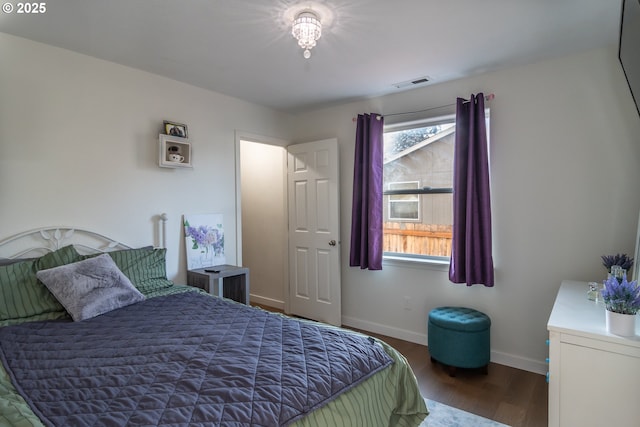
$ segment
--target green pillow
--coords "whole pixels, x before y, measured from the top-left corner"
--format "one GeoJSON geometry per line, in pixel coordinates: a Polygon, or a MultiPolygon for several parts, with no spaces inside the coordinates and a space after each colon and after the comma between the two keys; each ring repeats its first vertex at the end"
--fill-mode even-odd
{"type": "Polygon", "coordinates": [[[69,245],[53,252],[32,260],[28,260],[0,267],[0,321],[21,319],[46,313],[65,312],[64,308],[40,281],[35,277],[38,271],[76,262],[82,259],[73,246],[69,245]]]}
{"type": "Polygon", "coordinates": [[[156,249],[149,247],[135,249],[130,249],[108,252],[118,267],[130,280],[139,291],[146,296],[151,293],[173,286],[173,282],[167,279],[166,274],[166,248],[156,249]]]}

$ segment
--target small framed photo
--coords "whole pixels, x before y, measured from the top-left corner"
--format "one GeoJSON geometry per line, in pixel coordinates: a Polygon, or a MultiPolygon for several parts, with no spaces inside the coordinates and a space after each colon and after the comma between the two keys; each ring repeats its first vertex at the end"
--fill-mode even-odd
{"type": "Polygon", "coordinates": [[[183,124],[166,121],[164,121],[165,132],[167,135],[179,137],[184,138],[188,138],[188,132],[187,125],[183,124]]]}

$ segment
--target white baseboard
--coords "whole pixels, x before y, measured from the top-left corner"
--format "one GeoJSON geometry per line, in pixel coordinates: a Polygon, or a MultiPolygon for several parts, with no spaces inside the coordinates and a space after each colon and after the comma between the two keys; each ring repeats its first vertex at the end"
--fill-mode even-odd
{"type": "Polygon", "coordinates": [[[281,301],[252,294],[250,294],[250,302],[260,304],[282,310],[284,310],[284,301],[281,301]]]}
{"type": "Polygon", "coordinates": [[[386,325],[365,321],[355,318],[342,316],[342,324],[346,326],[387,336],[427,346],[427,335],[407,331],[402,329],[390,327],[386,325]]]}
{"type": "MultiPolygon", "coordinates": [[[[350,327],[383,335],[426,346],[428,342],[428,338],[426,334],[421,334],[372,322],[365,321],[355,318],[343,316],[342,321],[343,325],[350,327]]],[[[544,362],[492,350],[490,358],[491,362],[543,375],[548,371],[548,365],[544,362]]]]}
{"type": "Polygon", "coordinates": [[[495,351],[491,351],[491,361],[495,363],[543,375],[547,373],[548,369],[548,365],[544,362],[520,356],[495,351]]]}

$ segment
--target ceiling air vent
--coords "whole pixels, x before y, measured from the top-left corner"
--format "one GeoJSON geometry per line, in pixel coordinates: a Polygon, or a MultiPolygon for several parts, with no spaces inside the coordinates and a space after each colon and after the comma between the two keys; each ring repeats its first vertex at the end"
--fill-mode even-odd
{"type": "Polygon", "coordinates": [[[394,84],[393,86],[400,89],[412,86],[423,85],[429,82],[430,80],[431,79],[427,76],[423,76],[425,77],[421,77],[407,81],[394,84]]]}

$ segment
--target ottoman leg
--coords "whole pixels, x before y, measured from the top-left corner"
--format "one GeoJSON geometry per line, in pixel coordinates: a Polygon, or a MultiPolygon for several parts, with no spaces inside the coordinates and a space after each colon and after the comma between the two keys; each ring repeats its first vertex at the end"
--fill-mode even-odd
{"type": "Polygon", "coordinates": [[[450,377],[454,377],[456,376],[456,372],[457,368],[454,366],[448,366],[448,370],[449,374],[450,377]]]}
{"type": "Polygon", "coordinates": [[[484,375],[488,375],[488,367],[489,365],[488,364],[483,367],[482,368],[482,372],[484,375]]]}

